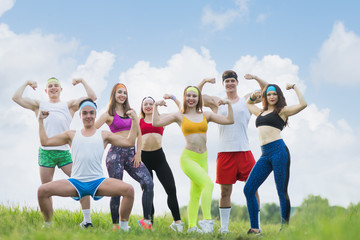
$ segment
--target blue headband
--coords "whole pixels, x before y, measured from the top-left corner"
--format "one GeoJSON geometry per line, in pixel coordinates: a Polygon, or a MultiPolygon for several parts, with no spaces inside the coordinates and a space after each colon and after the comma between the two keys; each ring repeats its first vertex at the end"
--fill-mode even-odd
{"type": "Polygon", "coordinates": [[[87,106],[89,106],[95,109],[96,112],[96,108],[97,109],[95,104],[93,102],[89,101],[86,101],[82,103],[79,108],[79,111],[81,111],[81,109],[87,106]]]}
{"type": "Polygon", "coordinates": [[[276,92],[276,88],[273,86],[269,86],[266,91],[266,95],[269,91],[273,91],[276,92]]]}

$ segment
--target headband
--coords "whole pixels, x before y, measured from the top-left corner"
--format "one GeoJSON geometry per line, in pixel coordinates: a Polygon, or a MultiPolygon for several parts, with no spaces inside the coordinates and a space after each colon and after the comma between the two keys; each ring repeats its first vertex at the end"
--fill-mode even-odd
{"type": "Polygon", "coordinates": [[[90,101],[85,101],[80,105],[79,110],[80,112],[81,110],[81,109],[87,106],[89,106],[95,109],[96,112],[97,108],[95,104],[96,103],[94,103],[90,101]]]}
{"type": "Polygon", "coordinates": [[[266,91],[266,95],[269,91],[273,91],[276,92],[276,88],[273,86],[269,86],[266,91]]]}
{"type": "Polygon", "coordinates": [[[195,92],[199,95],[199,90],[197,88],[193,87],[189,87],[186,89],[186,93],[190,91],[194,91],[195,92]]]}
{"type": "Polygon", "coordinates": [[[148,96],[149,97],[145,97],[142,101],[143,102],[147,100],[151,100],[151,101],[155,102],[155,101],[152,97],[148,96]]]}
{"type": "Polygon", "coordinates": [[[116,87],[116,91],[120,88],[125,88],[126,92],[127,90],[127,89],[125,85],[121,83],[118,83],[116,87]]]}
{"type": "Polygon", "coordinates": [[[233,78],[237,80],[239,80],[236,78],[238,78],[236,73],[234,72],[230,72],[225,74],[224,74],[222,78],[223,78],[223,81],[228,78],[233,78]]]}
{"type": "Polygon", "coordinates": [[[49,83],[54,82],[59,84],[61,88],[61,85],[58,79],[53,77],[51,79],[50,77],[47,81],[46,88],[48,87],[49,83]]]}

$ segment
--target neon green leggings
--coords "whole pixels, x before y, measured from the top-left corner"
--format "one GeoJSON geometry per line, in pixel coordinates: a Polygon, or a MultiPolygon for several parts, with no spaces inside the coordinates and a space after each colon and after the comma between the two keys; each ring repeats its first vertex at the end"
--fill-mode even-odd
{"type": "Polygon", "coordinates": [[[189,228],[196,226],[197,219],[199,207],[199,201],[201,195],[201,206],[204,218],[210,220],[211,218],[211,205],[213,188],[214,184],[208,174],[207,152],[202,153],[198,153],[185,149],[184,150],[180,159],[180,165],[184,173],[189,177],[191,181],[190,194],[190,199],[188,207],[188,224],[189,228]]]}

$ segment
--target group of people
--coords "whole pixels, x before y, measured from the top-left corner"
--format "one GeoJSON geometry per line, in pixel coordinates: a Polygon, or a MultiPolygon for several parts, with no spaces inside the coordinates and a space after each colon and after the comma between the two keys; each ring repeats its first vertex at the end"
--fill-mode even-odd
{"type": "Polygon", "coordinates": [[[66,102],[60,101],[61,84],[57,78],[47,79],[46,90],[50,101],[40,101],[23,97],[26,86],[37,88],[36,82],[27,81],[14,93],[13,100],[21,106],[34,111],[39,120],[39,131],[41,146],[39,150],[39,160],[41,184],[38,190],[38,202],[45,221],[44,226],[50,226],[53,212],[51,196],[68,196],[80,201],[84,219],[79,225],[84,228],[92,227],[90,211],[90,195],[95,201],[105,196],[111,197],[110,209],[114,231],[129,231],[128,223],[134,200],[134,188],[122,180],[124,170],[141,185],[143,192],[142,196],[143,218],[137,221],[141,229],[151,229],[154,222],[153,187],[153,170],[167,193],[167,202],[173,218],[170,228],[177,232],[183,232],[184,224],[181,219],[176,190],[175,180],[162,148],[162,138],[165,126],[175,122],[181,128],[186,144],[180,158],[180,167],[190,180],[190,199],[187,210],[188,214],[188,232],[212,233],[214,222],[211,216],[211,203],[214,184],[208,174],[208,156],[206,147],[208,122],[213,122],[219,124],[219,149],[216,168],[216,181],[220,186],[221,193],[219,207],[221,225],[220,232],[225,234],[229,232],[228,227],[230,218],[232,185],[238,181],[245,181],[244,193],[246,197],[251,227],[248,234],[260,234],[259,212],[260,200],[257,190],[273,170],[280,203],[282,225],[289,222],[290,212],[290,203],[287,191],[289,178],[290,154],[280,134],[283,128],[287,125],[288,117],[299,112],[307,106],[306,102],[295,84],[287,84],[286,90],[294,89],[300,103],[288,107],[281,90],[277,85],[268,83],[255,75],[245,74],[245,79],[256,81],[261,89],[242,96],[238,95],[238,77],[235,71],[227,70],[222,74],[222,84],[225,88],[226,98],[202,94],[202,88],[207,83],[215,83],[215,78],[207,78],[196,86],[185,87],[182,104],[174,95],[165,94],[163,100],[155,101],[150,95],[142,100],[139,119],[135,111],[130,107],[127,87],[121,83],[115,84],[111,92],[107,111],[96,120],[97,113],[96,96],[94,92],[83,79],[73,79],[73,85],[82,83],[88,96],[66,102]],[[259,130],[262,155],[256,163],[250,149],[247,133],[248,123],[252,113],[256,116],[256,126],[259,130]],[[84,128],[70,131],[69,127],[75,111],[79,111],[84,128]],[[159,114],[158,106],[166,106],[166,100],[173,100],[180,111],[159,114]],[[109,178],[104,178],[101,163],[103,154],[107,144],[112,144],[106,156],[106,162],[109,178]],[[53,181],[54,170],[57,165],[70,179],[53,181]],[[197,222],[200,201],[204,219],[197,222]],[[98,130],[105,122],[111,131],[98,130]],[[209,107],[212,111],[203,111],[203,107],[209,107]],[[264,106],[260,108],[255,104],[261,102],[264,106]]]}

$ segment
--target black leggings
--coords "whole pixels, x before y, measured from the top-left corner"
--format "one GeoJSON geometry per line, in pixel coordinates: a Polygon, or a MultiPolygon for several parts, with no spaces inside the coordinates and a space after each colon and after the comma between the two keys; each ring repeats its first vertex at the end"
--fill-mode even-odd
{"type": "MultiPolygon", "coordinates": [[[[175,181],[171,170],[166,160],[166,157],[161,147],[160,149],[153,151],[142,151],[141,157],[143,162],[149,171],[153,179],[153,170],[155,171],[157,176],[159,180],[163,186],[168,196],[167,202],[168,206],[171,211],[174,221],[181,220],[180,215],[179,207],[177,199],[175,181]]],[[[153,220],[154,212],[154,205],[152,205],[151,219],[153,220]]]]}

